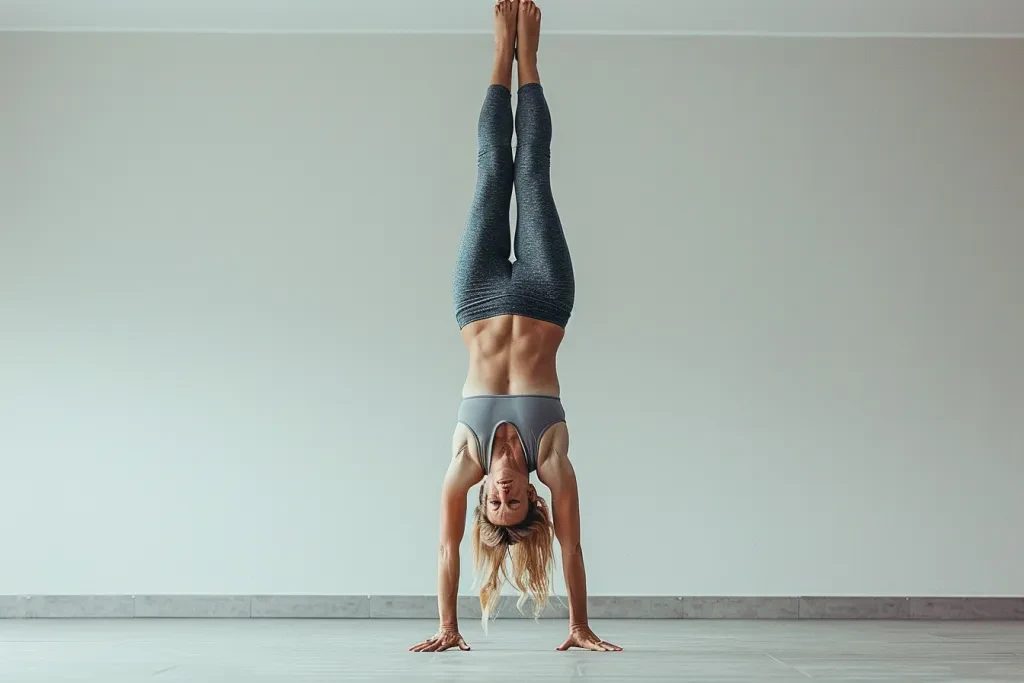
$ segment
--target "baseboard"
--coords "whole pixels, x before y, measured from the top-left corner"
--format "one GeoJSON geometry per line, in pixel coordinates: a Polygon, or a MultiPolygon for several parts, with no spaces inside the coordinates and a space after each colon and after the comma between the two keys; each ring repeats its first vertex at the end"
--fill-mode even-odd
{"type": "MultiPolygon", "coordinates": [[[[215,618],[434,619],[439,618],[435,596],[189,595],[21,595],[0,597],[0,619],[53,618],[215,618]]],[[[591,619],[749,619],[956,620],[1024,620],[1024,598],[939,597],[761,597],[591,596],[587,604],[591,619]]],[[[533,618],[530,604],[525,605],[523,614],[516,609],[514,596],[503,596],[497,618],[533,618]]],[[[555,597],[539,617],[543,619],[565,619],[569,616],[565,598],[555,597]]],[[[476,596],[459,597],[459,614],[462,619],[480,618],[480,607],[476,596]]]]}

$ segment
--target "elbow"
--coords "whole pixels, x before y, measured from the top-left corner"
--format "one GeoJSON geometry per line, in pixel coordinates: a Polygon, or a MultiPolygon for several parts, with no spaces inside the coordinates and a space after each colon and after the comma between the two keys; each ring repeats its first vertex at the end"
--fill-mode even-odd
{"type": "Polygon", "coordinates": [[[447,542],[442,542],[439,547],[439,557],[442,561],[449,562],[454,558],[459,559],[459,545],[447,542]]]}
{"type": "Polygon", "coordinates": [[[564,558],[573,558],[577,557],[582,558],[583,552],[581,544],[579,540],[567,541],[564,543],[560,543],[562,551],[563,560],[564,562],[564,558]]]}

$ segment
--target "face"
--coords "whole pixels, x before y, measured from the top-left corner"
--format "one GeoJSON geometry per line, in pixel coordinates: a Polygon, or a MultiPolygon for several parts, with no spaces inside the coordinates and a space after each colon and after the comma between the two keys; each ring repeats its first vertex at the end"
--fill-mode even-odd
{"type": "Polygon", "coordinates": [[[529,482],[528,476],[512,469],[494,469],[484,480],[482,499],[488,521],[498,526],[513,526],[525,520],[531,502],[536,500],[536,490],[529,482]]]}

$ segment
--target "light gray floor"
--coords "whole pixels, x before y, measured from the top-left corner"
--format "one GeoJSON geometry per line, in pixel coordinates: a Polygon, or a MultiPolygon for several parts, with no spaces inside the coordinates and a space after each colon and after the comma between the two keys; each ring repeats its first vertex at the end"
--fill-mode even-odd
{"type": "Polygon", "coordinates": [[[997,623],[724,621],[608,621],[593,624],[599,635],[626,648],[623,653],[554,652],[565,636],[565,622],[497,621],[485,637],[478,623],[464,623],[463,631],[474,651],[419,655],[405,652],[410,644],[433,633],[435,622],[366,620],[336,621],[228,620],[0,620],[0,681],[15,683],[69,681],[120,683],[125,681],[246,683],[264,681],[499,681],[566,680],[662,682],[855,681],[892,682],[1024,682],[1024,623],[997,623]]]}

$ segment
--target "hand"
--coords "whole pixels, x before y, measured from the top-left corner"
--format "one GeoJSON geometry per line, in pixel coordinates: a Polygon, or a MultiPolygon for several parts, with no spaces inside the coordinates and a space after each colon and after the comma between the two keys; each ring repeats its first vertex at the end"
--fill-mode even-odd
{"type": "Polygon", "coordinates": [[[569,638],[556,650],[560,651],[566,651],[574,647],[594,651],[622,651],[621,647],[615,645],[602,640],[587,626],[575,626],[570,628],[570,633],[569,638]]]}
{"type": "Polygon", "coordinates": [[[448,628],[442,627],[435,636],[425,641],[410,648],[409,651],[414,652],[442,652],[455,647],[464,651],[468,651],[471,649],[456,628],[448,628]]]}

